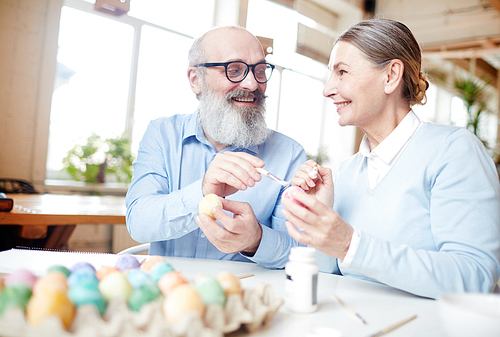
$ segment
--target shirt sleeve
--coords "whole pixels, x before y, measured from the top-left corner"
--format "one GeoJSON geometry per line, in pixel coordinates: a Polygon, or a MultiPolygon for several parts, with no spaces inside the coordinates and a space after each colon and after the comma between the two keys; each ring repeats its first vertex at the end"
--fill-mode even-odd
{"type": "Polygon", "coordinates": [[[435,298],[445,293],[454,292],[492,292],[500,276],[500,204],[498,175],[491,159],[482,145],[468,130],[460,129],[449,136],[439,156],[428,169],[433,178],[428,181],[429,207],[432,234],[436,251],[412,249],[409,245],[398,244],[374,237],[361,230],[358,248],[349,266],[351,272],[358,273],[386,284],[425,297],[435,298]]]}
{"type": "Polygon", "coordinates": [[[178,238],[198,228],[194,220],[198,212],[198,202],[203,198],[201,186],[202,180],[198,179],[181,189],[172,191],[171,180],[164,158],[165,151],[161,149],[166,145],[160,143],[162,138],[159,131],[154,124],[150,124],[141,142],[138,155],[134,165],[134,177],[126,197],[127,212],[126,217],[127,228],[132,238],[139,242],[152,242],[178,238]]]}

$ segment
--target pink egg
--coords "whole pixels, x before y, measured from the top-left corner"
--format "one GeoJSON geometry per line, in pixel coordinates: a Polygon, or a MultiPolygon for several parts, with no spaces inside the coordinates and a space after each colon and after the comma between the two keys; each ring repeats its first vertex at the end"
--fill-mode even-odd
{"type": "Polygon", "coordinates": [[[145,261],[141,264],[140,269],[145,272],[148,273],[149,273],[153,266],[158,263],[161,262],[165,262],[165,258],[161,256],[157,255],[152,255],[154,256],[151,256],[145,261]]]}
{"type": "Polygon", "coordinates": [[[180,272],[176,271],[172,271],[163,275],[159,280],[157,284],[163,295],[167,295],[177,286],[182,284],[186,284],[187,282],[180,272]]]}
{"type": "Polygon", "coordinates": [[[30,271],[26,269],[17,269],[12,273],[5,277],[4,282],[5,286],[13,285],[18,284],[23,284],[27,286],[31,289],[32,289],[37,280],[37,277],[30,271]]]}
{"type": "Polygon", "coordinates": [[[291,186],[287,188],[286,188],[282,195],[283,198],[287,198],[291,200],[297,204],[303,207],[305,207],[305,205],[299,202],[290,196],[290,194],[292,191],[305,192],[303,189],[297,186],[291,186]]]}

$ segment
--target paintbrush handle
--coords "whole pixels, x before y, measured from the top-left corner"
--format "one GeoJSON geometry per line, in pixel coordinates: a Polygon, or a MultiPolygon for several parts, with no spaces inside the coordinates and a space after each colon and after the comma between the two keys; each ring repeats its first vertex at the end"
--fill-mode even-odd
{"type": "Polygon", "coordinates": [[[417,316],[415,313],[415,315],[389,326],[381,330],[376,333],[369,336],[370,337],[377,337],[392,331],[413,320],[418,317],[417,316]]]}

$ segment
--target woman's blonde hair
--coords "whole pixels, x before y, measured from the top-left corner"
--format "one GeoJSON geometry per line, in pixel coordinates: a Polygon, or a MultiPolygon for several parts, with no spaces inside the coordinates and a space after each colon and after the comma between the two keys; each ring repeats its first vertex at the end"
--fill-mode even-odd
{"type": "Polygon", "coordinates": [[[419,45],[411,32],[407,26],[399,22],[385,19],[368,19],[360,22],[350,27],[338,37],[335,44],[340,41],[348,42],[359,48],[367,58],[378,67],[382,67],[388,64],[392,59],[398,59],[402,61],[404,65],[403,82],[403,96],[408,102],[410,106],[417,104],[425,104],[426,100],[426,91],[430,85],[421,69],[421,53],[419,45]]]}

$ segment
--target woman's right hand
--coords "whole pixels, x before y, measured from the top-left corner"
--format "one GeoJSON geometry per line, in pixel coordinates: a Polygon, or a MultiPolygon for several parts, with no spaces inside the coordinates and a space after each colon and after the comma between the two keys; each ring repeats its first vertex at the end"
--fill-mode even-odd
{"type": "Polygon", "coordinates": [[[334,199],[334,192],[333,177],[331,169],[318,165],[314,160],[309,160],[302,164],[295,173],[291,181],[292,186],[298,186],[305,190],[307,194],[314,196],[321,202],[331,208],[333,207],[334,199]],[[314,174],[314,170],[315,166],[318,172],[316,176],[314,174]]]}

